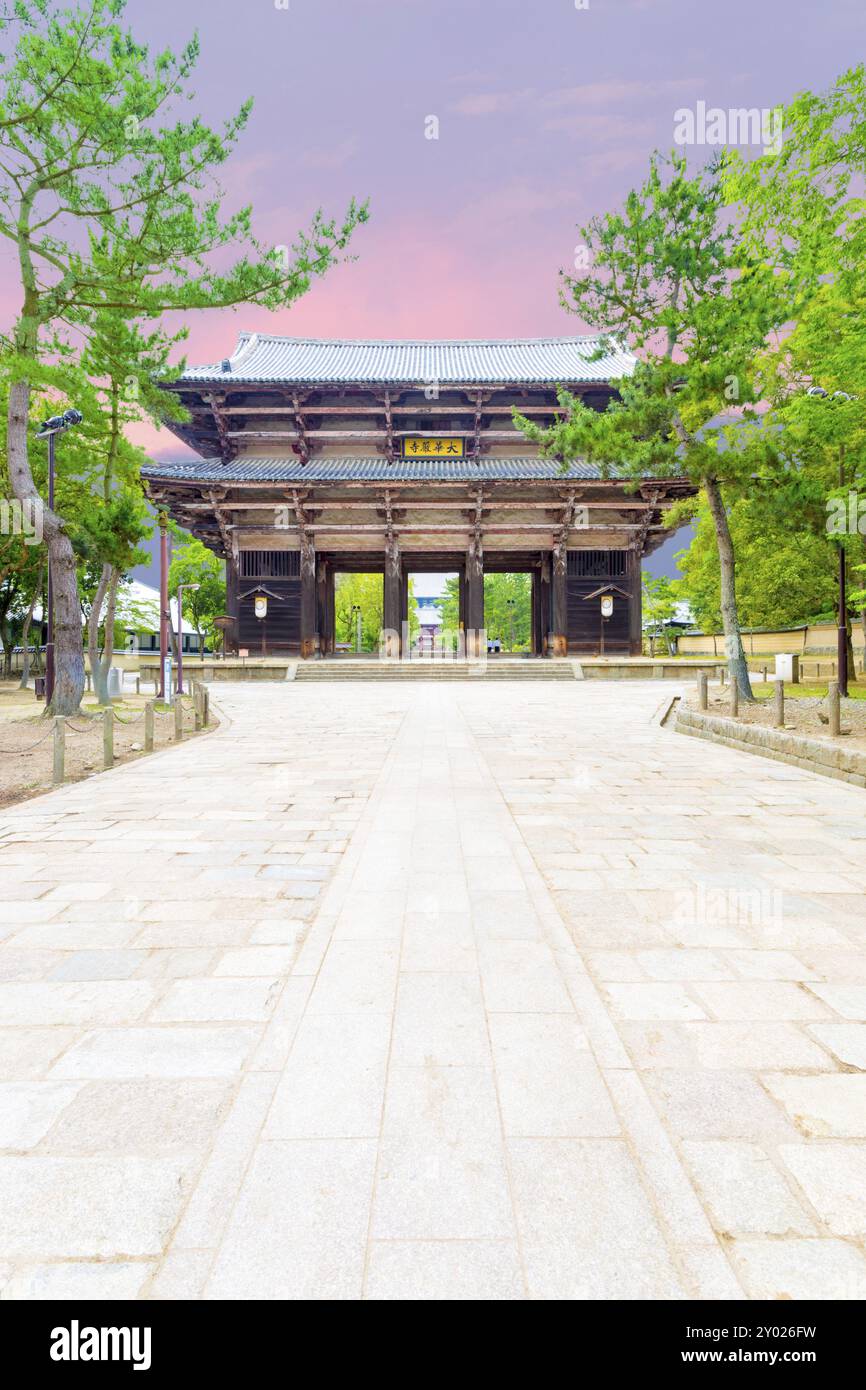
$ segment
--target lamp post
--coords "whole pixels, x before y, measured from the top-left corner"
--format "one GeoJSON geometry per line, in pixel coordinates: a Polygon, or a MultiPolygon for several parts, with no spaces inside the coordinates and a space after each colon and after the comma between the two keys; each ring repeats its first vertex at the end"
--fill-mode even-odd
{"type": "Polygon", "coordinates": [[[182,602],[184,590],[196,590],[200,588],[200,582],[191,583],[178,583],[178,665],[177,692],[179,696],[183,694],[183,629],[182,602]]]}
{"type": "Polygon", "coordinates": [[[169,632],[170,612],[168,594],[168,542],[167,529],[168,519],[164,510],[159,513],[160,545],[160,606],[159,623],[160,659],[159,698],[164,701],[171,701],[169,653],[169,632]]]}
{"type": "Polygon", "coordinates": [[[362,642],[362,611],[360,605],[353,603],[351,611],[355,629],[355,648],[356,654],[360,654],[362,642]]]}
{"type": "MultiPolygon", "coordinates": [[[[63,415],[53,417],[42,423],[36,438],[48,438],[48,506],[50,512],[54,510],[55,437],[82,422],[84,416],[77,409],[69,408],[63,415]]],[[[50,706],[52,700],[55,681],[53,583],[50,548],[48,554],[47,598],[46,683],[46,707],[50,706]]]]}
{"type": "MultiPolygon", "coordinates": [[[[847,633],[848,617],[847,613],[846,554],[845,547],[840,537],[838,544],[838,558],[839,562],[838,577],[837,648],[837,671],[839,695],[845,699],[848,695],[848,644],[847,633]]],[[[840,490],[845,486],[845,445],[843,441],[839,446],[839,465],[838,478],[840,490]]],[[[821,386],[811,386],[806,394],[813,397],[827,398],[828,393],[821,386]]],[[[840,391],[834,391],[832,399],[847,401],[854,399],[850,394],[840,391]]]]}
{"type": "Polygon", "coordinates": [[[510,639],[509,652],[513,654],[514,648],[514,631],[515,609],[515,600],[513,597],[506,600],[509,617],[510,639]]]}

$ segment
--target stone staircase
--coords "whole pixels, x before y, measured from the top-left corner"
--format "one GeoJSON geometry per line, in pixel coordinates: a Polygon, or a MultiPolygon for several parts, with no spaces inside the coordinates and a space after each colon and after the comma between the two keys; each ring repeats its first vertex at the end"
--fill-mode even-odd
{"type": "Polygon", "coordinates": [[[403,662],[338,659],[298,662],[294,679],[300,681],[318,681],[361,680],[370,681],[543,680],[575,680],[574,664],[568,660],[526,659],[511,659],[496,657],[485,662],[415,660],[403,662]]]}

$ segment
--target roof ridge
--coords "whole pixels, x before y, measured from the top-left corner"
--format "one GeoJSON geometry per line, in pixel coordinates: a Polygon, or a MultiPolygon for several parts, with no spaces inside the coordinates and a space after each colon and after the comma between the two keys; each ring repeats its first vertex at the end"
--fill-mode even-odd
{"type": "Polygon", "coordinates": [[[601,332],[592,334],[527,336],[496,338],[355,338],[333,337],[320,338],[307,335],[289,335],[258,332],[252,334],[244,330],[239,333],[238,341],[233,358],[249,347],[249,340],[301,344],[353,346],[407,346],[416,347],[465,346],[469,347],[488,346],[597,342],[601,338],[613,338],[613,334],[601,332]]]}

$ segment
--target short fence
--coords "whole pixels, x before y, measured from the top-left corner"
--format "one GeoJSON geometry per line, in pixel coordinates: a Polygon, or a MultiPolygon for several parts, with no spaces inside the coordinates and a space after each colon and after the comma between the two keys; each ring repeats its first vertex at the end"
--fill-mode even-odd
{"type": "MultiPolygon", "coordinates": [[[[841,731],[841,711],[839,682],[831,679],[828,683],[828,693],[824,700],[828,733],[832,736],[839,736],[841,731]]],[[[783,680],[771,677],[774,687],[772,702],[774,728],[781,729],[785,728],[785,684],[783,680]]],[[[701,712],[708,712],[709,708],[708,681],[707,674],[701,670],[698,675],[697,683],[698,695],[698,706],[701,712]]],[[[732,679],[729,686],[729,706],[728,713],[731,718],[738,719],[740,694],[737,682],[732,679]]],[[[721,684],[724,689],[725,682],[723,670],[721,684]]],[[[767,671],[764,667],[764,680],[767,681],[767,671]]]]}
{"type": "MultiPolygon", "coordinates": [[[[166,746],[173,742],[181,742],[187,734],[210,728],[209,692],[202,682],[192,681],[190,695],[179,697],[175,695],[171,705],[158,709],[156,700],[148,700],[139,715],[127,717],[111,706],[92,716],[87,716],[84,725],[69,716],[53,716],[47,729],[36,739],[23,747],[13,748],[0,746],[0,752],[4,757],[27,756],[52,740],[51,782],[55,786],[63,784],[67,778],[68,752],[72,746],[67,735],[82,738],[93,735],[102,726],[101,749],[94,755],[101,758],[101,771],[114,767],[116,756],[116,729],[141,725],[142,743],[119,751],[152,753],[157,745],[166,746]],[[162,739],[157,735],[161,722],[168,738],[162,739]]],[[[84,768],[92,771],[99,770],[87,762],[84,768]]],[[[4,726],[0,723],[0,742],[4,735],[4,726]]]]}

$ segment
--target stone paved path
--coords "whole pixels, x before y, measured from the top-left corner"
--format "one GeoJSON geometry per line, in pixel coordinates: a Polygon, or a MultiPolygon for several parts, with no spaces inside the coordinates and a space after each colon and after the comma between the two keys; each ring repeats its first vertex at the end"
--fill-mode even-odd
{"type": "Polygon", "coordinates": [[[648,684],[467,684],[226,686],[214,693],[233,723],[212,737],[25,804],[0,816],[0,1283],[5,1297],[519,1298],[866,1297],[866,798],[857,789],[661,730],[652,719],[667,691],[648,684]]]}

